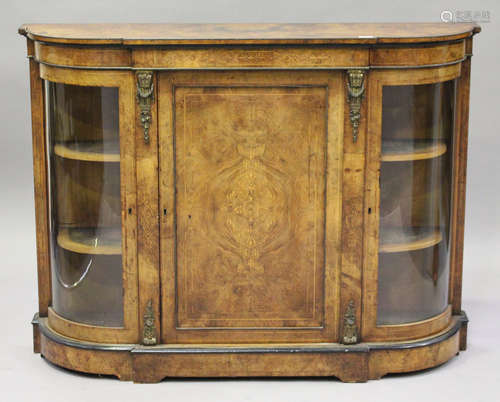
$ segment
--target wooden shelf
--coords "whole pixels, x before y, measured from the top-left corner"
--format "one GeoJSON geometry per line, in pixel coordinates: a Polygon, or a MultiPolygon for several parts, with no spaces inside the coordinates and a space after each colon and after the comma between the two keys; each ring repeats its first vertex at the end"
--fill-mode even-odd
{"type": "Polygon", "coordinates": [[[112,255],[117,255],[121,254],[121,228],[114,228],[98,229],[97,233],[95,228],[63,228],[58,231],[57,242],[59,246],[67,250],[78,253],[83,254],[112,255]]]}
{"type": "Polygon", "coordinates": [[[439,230],[427,229],[421,229],[416,233],[410,230],[399,228],[384,228],[381,231],[379,253],[392,253],[412,251],[418,250],[434,246],[442,241],[442,235],[439,230]]]}
{"type": "Polygon", "coordinates": [[[54,149],[54,153],[59,156],[65,158],[84,161],[101,162],[120,162],[119,146],[118,142],[104,142],[106,143],[100,142],[89,142],[67,143],[63,143],[55,144],[54,149]]]}
{"type": "Polygon", "coordinates": [[[446,143],[442,142],[418,141],[401,141],[396,140],[392,141],[382,141],[382,155],[381,160],[384,162],[394,162],[409,161],[429,159],[438,157],[446,153],[447,149],[446,143]]]}

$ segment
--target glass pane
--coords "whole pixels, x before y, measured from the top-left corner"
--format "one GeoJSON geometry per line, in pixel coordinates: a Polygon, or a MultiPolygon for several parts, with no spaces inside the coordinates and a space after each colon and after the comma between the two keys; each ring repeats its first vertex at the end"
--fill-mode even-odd
{"type": "Polygon", "coordinates": [[[449,257],[452,161],[452,147],[454,124],[455,80],[442,83],[404,86],[387,86],[383,88],[382,135],[382,148],[380,182],[380,232],[377,325],[399,324],[424,320],[444,311],[448,303],[449,257]]]}
{"type": "Polygon", "coordinates": [[[51,256],[53,299],[53,308],[59,315],[70,320],[86,324],[115,327],[123,326],[123,298],[121,244],[121,222],[118,102],[118,88],[84,87],[46,82],[47,118],[50,170],[51,226],[51,256]]]}

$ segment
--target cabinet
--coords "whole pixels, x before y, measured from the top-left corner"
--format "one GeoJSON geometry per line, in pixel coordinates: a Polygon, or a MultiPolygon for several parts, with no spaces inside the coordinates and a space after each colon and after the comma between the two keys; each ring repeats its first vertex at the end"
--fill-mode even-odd
{"type": "Polygon", "coordinates": [[[439,365],[466,348],[467,319],[461,308],[461,289],[468,106],[472,37],[480,28],[469,24],[357,24],[63,25],[24,25],[19,32],[27,37],[30,64],[39,294],[39,310],[33,321],[35,350],[57,365],[83,372],[112,375],[139,382],[156,382],[166,377],[261,376],[335,376],[344,381],[366,381],[393,372],[413,371],[439,365]]]}

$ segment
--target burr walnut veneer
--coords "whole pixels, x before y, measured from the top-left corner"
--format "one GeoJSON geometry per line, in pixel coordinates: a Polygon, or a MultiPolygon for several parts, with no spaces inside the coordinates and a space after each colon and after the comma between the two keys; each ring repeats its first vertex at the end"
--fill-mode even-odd
{"type": "Polygon", "coordinates": [[[62,25],[24,25],[19,30],[27,39],[30,68],[38,265],[39,309],[33,321],[35,351],[57,365],[83,372],[114,375],[124,380],[153,383],[166,377],[331,376],[346,381],[359,381],[437,366],[466,348],[467,319],[461,308],[461,287],[469,90],[472,37],[480,28],[466,24],[232,24],[190,25],[174,24],[62,25]]]}

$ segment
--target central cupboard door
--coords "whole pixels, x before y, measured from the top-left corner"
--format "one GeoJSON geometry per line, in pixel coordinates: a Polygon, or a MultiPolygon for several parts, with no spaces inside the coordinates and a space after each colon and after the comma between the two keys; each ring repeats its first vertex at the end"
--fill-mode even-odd
{"type": "Polygon", "coordinates": [[[158,85],[159,103],[159,148],[161,299],[162,343],[324,342],[338,342],[341,202],[342,141],[344,89],[341,72],[313,71],[186,71],[160,73],[158,85]]]}

